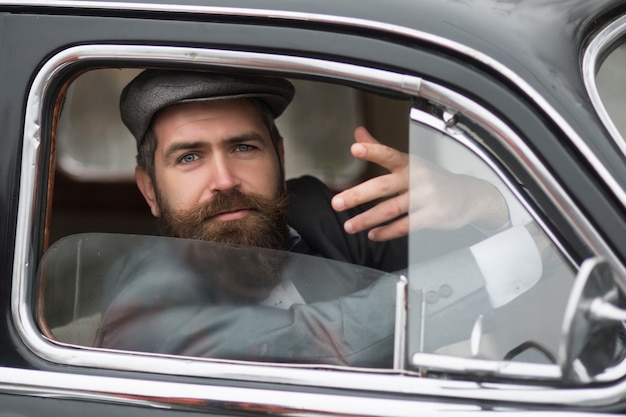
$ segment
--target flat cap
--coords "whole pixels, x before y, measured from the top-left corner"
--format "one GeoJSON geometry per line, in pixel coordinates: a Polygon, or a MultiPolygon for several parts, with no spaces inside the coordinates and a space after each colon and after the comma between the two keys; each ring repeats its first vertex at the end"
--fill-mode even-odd
{"type": "Polygon", "coordinates": [[[241,98],[258,98],[268,107],[274,118],[278,117],[285,109],[292,99],[294,94],[294,86],[286,79],[255,76],[253,77],[233,74],[191,71],[165,70],[150,69],[144,71],[137,76],[123,89],[120,99],[120,110],[122,121],[134,136],[139,146],[149,127],[155,114],[163,108],[180,103],[241,98]]]}

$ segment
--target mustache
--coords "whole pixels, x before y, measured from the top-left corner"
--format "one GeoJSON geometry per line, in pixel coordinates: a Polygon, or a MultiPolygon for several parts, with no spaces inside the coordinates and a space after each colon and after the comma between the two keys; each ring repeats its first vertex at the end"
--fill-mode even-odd
{"type": "Polygon", "coordinates": [[[237,189],[234,189],[218,193],[208,202],[200,206],[195,212],[198,221],[209,221],[214,217],[221,214],[241,210],[263,211],[274,202],[266,198],[253,194],[246,194],[237,189]]]}
{"type": "Polygon", "coordinates": [[[173,210],[169,203],[158,194],[161,214],[157,221],[160,231],[167,236],[212,241],[224,243],[285,250],[289,248],[291,240],[287,223],[288,213],[288,196],[284,189],[278,189],[272,196],[265,196],[254,194],[246,194],[236,188],[214,194],[211,200],[188,209],[178,210],[173,210]],[[250,211],[249,215],[237,220],[221,221],[215,219],[215,215],[244,209],[250,211]]]}

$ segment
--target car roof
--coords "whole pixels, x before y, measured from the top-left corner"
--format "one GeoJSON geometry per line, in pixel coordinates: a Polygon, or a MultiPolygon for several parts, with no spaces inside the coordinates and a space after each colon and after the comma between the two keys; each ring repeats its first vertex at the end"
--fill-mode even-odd
{"type": "Polygon", "coordinates": [[[306,20],[315,15],[350,19],[355,23],[360,20],[415,30],[465,45],[501,61],[514,57],[521,59],[533,50],[547,50],[558,55],[559,47],[570,43],[581,34],[581,29],[596,21],[601,16],[624,3],[620,0],[420,0],[355,0],[349,1],[319,0],[310,1],[278,0],[230,0],[227,6],[220,0],[108,0],[104,1],[84,0],[0,0],[0,4],[25,6],[68,7],[127,10],[181,11],[211,13],[206,8],[228,10],[232,13],[273,16],[277,18],[288,15],[306,20]]]}
{"type": "Polygon", "coordinates": [[[549,90],[559,87],[560,78],[577,79],[580,72],[580,47],[592,28],[597,27],[599,22],[610,17],[611,11],[623,4],[622,0],[376,0],[361,1],[311,0],[230,0],[227,6],[220,0],[108,0],[104,1],[84,0],[0,0],[0,5],[32,6],[49,8],[68,7],[125,11],[194,12],[205,14],[230,14],[302,21],[320,21],[386,31],[420,38],[487,63],[492,66],[497,62],[500,71],[508,69],[537,88],[549,90]]]}
{"type": "Polygon", "coordinates": [[[407,36],[419,37],[440,46],[474,58],[490,66],[498,65],[498,72],[511,71],[534,87],[548,93],[559,85],[563,78],[571,80],[580,78],[580,48],[592,29],[598,26],[598,22],[610,18],[611,12],[624,3],[620,0],[371,0],[338,1],[334,0],[230,0],[227,6],[220,0],[108,0],[104,1],[82,0],[0,0],[0,5],[40,6],[52,9],[57,6],[96,9],[114,9],[120,11],[196,12],[203,14],[232,14],[309,22],[319,21],[385,31],[407,36]]]}

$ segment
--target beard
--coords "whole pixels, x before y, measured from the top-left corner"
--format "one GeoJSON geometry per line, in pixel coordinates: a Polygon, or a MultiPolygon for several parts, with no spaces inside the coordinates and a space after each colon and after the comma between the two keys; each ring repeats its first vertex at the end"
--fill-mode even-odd
{"type": "Polygon", "coordinates": [[[209,241],[230,244],[260,247],[269,249],[288,250],[291,245],[287,221],[287,213],[288,201],[286,191],[280,185],[273,196],[268,198],[257,194],[246,194],[235,188],[225,192],[218,192],[212,200],[205,204],[186,210],[174,211],[156,189],[156,195],[161,214],[158,220],[161,231],[167,236],[209,241]],[[214,216],[229,211],[243,209],[250,211],[244,218],[228,221],[215,220],[214,216]]]}

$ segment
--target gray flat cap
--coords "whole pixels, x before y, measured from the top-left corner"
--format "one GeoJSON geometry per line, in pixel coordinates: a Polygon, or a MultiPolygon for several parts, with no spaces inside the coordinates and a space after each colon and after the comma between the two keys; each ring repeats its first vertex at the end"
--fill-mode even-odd
{"type": "Polygon", "coordinates": [[[149,69],[141,73],[128,84],[122,92],[120,100],[120,111],[122,120],[140,145],[148,129],[155,114],[163,108],[180,103],[240,98],[257,98],[266,104],[274,118],[278,117],[285,109],[292,99],[294,94],[294,87],[289,81],[279,78],[241,76],[232,74],[186,71],[162,70],[149,69]]]}

